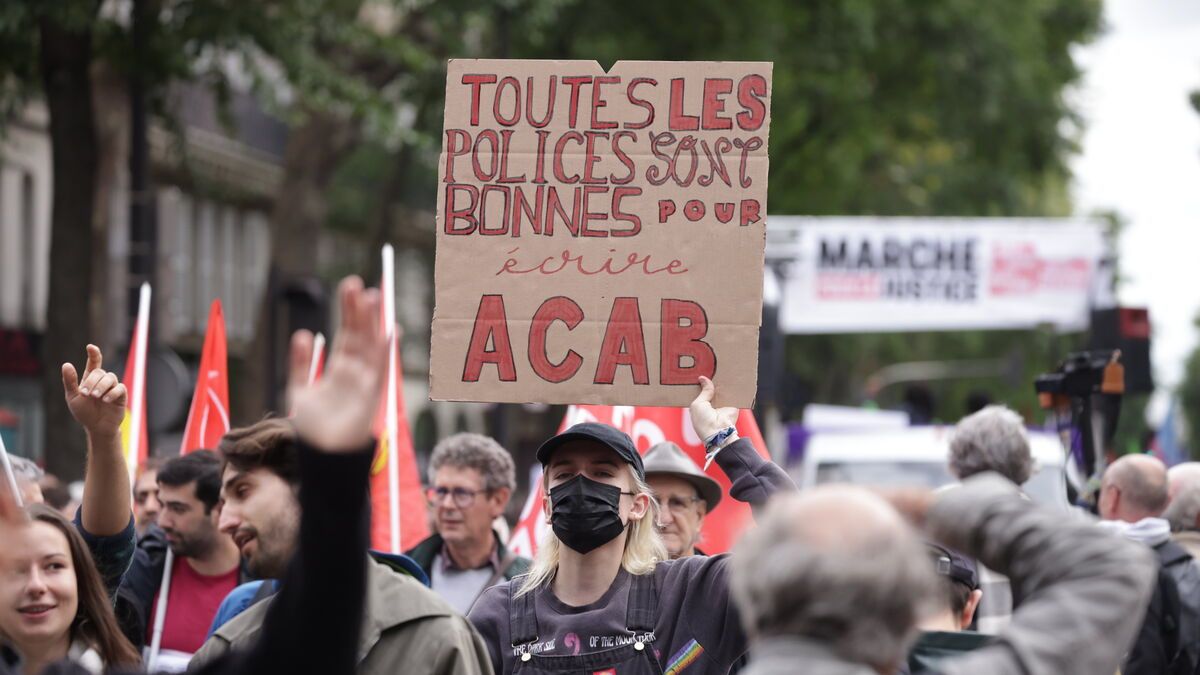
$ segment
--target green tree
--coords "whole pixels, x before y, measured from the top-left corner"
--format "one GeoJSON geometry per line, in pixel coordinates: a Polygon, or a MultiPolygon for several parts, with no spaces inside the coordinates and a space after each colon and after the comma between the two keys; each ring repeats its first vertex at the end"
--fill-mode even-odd
{"type": "MultiPolygon", "coordinates": [[[[914,4],[903,0],[822,0],[806,3],[777,0],[742,3],[708,0],[615,1],[611,2],[509,0],[463,20],[464,30],[475,37],[468,55],[597,60],[607,67],[618,60],[773,60],[770,208],[771,214],[858,215],[1052,216],[1070,214],[1068,157],[1075,149],[1078,120],[1062,93],[1080,77],[1069,50],[1095,36],[1102,16],[1100,0],[1018,0],[1002,3],[938,0],[914,4]]],[[[1012,364],[1005,377],[956,380],[934,385],[941,419],[957,419],[968,391],[982,389],[1036,417],[1031,377],[1052,367],[1083,340],[1040,330],[1021,331],[791,337],[787,343],[791,388],[803,400],[851,403],[863,401],[866,377],[885,365],[902,361],[1002,359],[1012,364]]],[[[333,181],[334,209],[329,218],[337,227],[356,228],[369,219],[392,241],[408,241],[432,253],[433,233],[394,215],[397,205],[432,208],[441,122],[441,90],[436,83],[421,102],[420,142],[393,153],[377,145],[361,149],[333,181]]],[[[902,386],[880,392],[882,403],[897,404],[902,386]]]]}
{"type": "MultiPolygon", "coordinates": [[[[363,14],[363,0],[134,0],[128,16],[97,0],[12,0],[0,5],[0,108],[9,120],[34,95],[46,103],[53,157],[52,260],[42,379],[48,469],[66,478],[81,474],[84,455],[83,437],[70,421],[59,386],[58,363],[79,359],[86,341],[104,333],[104,316],[89,290],[102,288],[93,260],[102,259],[106,192],[99,184],[101,163],[95,116],[107,103],[95,104],[94,74],[106,67],[140,84],[151,107],[162,116],[170,115],[165,104],[168,85],[184,80],[205,83],[224,101],[231,90],[231,78],[249,76],[257,92],[299,128],[293,140],[297,153],[333,154],[355,133],[330,122],[343,119],[383,129],[393,122],[394,97],[403,89],[395,78],[409,69],[428,67],[430,54],[411,47],[410,37],[386,19],[392,4],[374,2],[379,12],[363,14]],[[305,143],[321,133],[328,137],[315,148],[305,143]],[[136,49],[132,37],[136,25],[141,38],[136,49]]],[[[302,162],[283,181],[297,192],[311,185],[322,188],[321,172],[302,162]]],[[[307,202],[299,199],[297,208],[276,213],[276,222],[293,222],[303,237],[307,202]]]]}
{"type": "MultiPolygon", "coordinates": [[[[1191,447],[1195,447],[1200,436],[1200,345],[1196,345],[1185,364],[1183,378],[1178,390],[1179,399],[1186,424],[1191,447]]],[[[1196,320],[1197,335],[1200,336],[1200,316],[1196,320]]]]}
{"type": "MultiPolygon", "coordinates": [[[[1200,446],[1200,344],[1196,345],[1185,364],[1183,378],[1178,391],[1183,413],[1192,447],[1200,446]]],[[[1200,114],[1200,89],[1190,95],[1190,101],[1195,110],[1200,114]]],[[[1200,315],[1195,322],[1198,337],[1200,337],[1200,315]]]]}
{"type": "MultiPolygon", "coordinates": [[[[1070,49],[1095,37],[1101,21],[1100,0],[1016,0],[999,4],[965,0],[820,0],[804,3],[780,0],[740,3],[715,0],[645,2],[563,2],[544,14],[545,22],[486,34],[494,51],[517,57],[595,59],[607,66],[618,60],[773,60],[769,210],[775,214],[836,215],[1056,216],[1070,214],[1068,158],[1075,149],[1079,121],[1063,94],[1080,77],[1070,49]]],[[[879,367],[902,361],[1004,359],[1013,364],[1002,378],[963,379],[934,385],[941,419],[956,420],[968,392],[980,388],[1036,417],[1031,377],[1055,366],[1068,350],[1082,346],[1080,338],[1039,331],[1019,331],[792,337],[787,340],[787,363],[803,400],[852,403],[863,401],[865,380],[879,367]]],[[[883,403],[897,403],[901,386],[880,393],[883,403]]]]}

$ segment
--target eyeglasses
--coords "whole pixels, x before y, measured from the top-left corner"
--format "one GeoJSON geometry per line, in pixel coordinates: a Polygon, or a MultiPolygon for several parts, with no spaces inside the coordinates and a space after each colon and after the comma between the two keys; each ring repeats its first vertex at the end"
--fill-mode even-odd
{"type": "Polygon", "coordinates": [[[673,513],[684,513],[691,509],[693,505],[703,500],[697,497],[683,497],[673,496],[665,500],[665,506],[673,513]]]}
{"type": "Polygon", "coordinates": [[[486,490],[476,490],[474,491],[463,488],[430,487],[425,490],[425,495],[429,504],[435,506],[442,504],[447,496],[452,496],[453,504],[459,508],[469,508],[473,503],[477,494],[489,492],[486,490]]]}

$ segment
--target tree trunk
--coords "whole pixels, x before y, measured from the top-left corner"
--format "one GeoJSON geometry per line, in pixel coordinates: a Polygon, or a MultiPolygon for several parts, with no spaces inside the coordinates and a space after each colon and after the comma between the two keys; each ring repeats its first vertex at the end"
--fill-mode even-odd
{"type": "Polygon", "coordinates": [[[271,344],[270,322],[273,311],[272,287],[297,277],[317,275],[318,241],[328,211],[327,189],[338,165],[356,146],[360,139],[358,121],[322,112],[310,112],[304,124],[290,131],[284,159],[284,176],[275,200],[270,226],[271,256],[268,289],[259,312],[255,333],[234,398],[234,425],[254,422],[269,410],[279,412],[282,407],[278,395],[281,389],[288,335],[277,335],[277,344],[271,344]]]}
{"type": "Polygon", "coordinates": [[[52,150],[51,263],[45,339],[43,353],[42,399],[45,412],[45,441],[47,470],[66,481],[82,477],[86,458],[84,432],[74,423],[63,397],[60,368],[67,360],[80,367],[86,344],[91,338],[102,315],[92,303],[93,260],[103,261],[104,252],[93,232],[96,197],[97,151],[89,71],[92,55],[91,27],[68,29],[45,17],[40,24],[40,56],[44,94],[48,110],[52,150]]]}
{"type": "MultiPolygon", "coordinates": [[[[126,259],[110,259],[108,245],[112,237],[124,235],[128,241],[128,226],[120,223],[128,221],[116,211],[125,203],[114,204],[114,200],[128,195],[127,172],[130,142],[130,117],[129,96],[125,78],[108,63],[100,61],[93,64],[91,71],[92,92],[97,154],[97,164],[95,185],[94,234],[98,254],[92,271],[93,323],[90,340],[102,347],[107,358],[126,346],[131,334],[131,322],[126,320],[125,308],[128,300],[126,273],[119,263],[126,259]]],[[[127,243],[118,250],[129,250],[127,243]]]]}

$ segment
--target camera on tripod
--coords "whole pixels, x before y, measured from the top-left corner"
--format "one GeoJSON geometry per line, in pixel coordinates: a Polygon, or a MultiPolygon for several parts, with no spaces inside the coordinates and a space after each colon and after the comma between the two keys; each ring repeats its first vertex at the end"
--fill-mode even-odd
{"type": "Polygon", "coordinates": [[[1041,406],[1052,412],[1066,452],[1075,457],[1076,463],[1087,482],[1082,498],[1086,501],[1092,501],[1098,491],[1100,477],[1106,465],[1106,449],[1114,436],[1119,418],[1121,400],[1125,389],[1125,375],[1118,350],[1094,350],[1070,353],[1055,371],[1038,376],[1034,384],[1041,406]]]}

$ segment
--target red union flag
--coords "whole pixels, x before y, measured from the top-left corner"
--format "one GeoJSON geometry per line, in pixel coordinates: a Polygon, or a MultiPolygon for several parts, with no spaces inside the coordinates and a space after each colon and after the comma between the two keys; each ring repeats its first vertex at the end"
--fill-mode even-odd
{"type": "Polygon", "coordinates": [[[211,306],[196,384],[181,446],[180,454],[186,454],[197,449],[215,449],[222,436],[230,430],[226,333],[221,301],[217,298],[211,306]]]}
{"type": "MultiPolygon", "coordinates": [[[[672,441],[679,445],[698,467],[703,467],[705,455],[702,440],[695,435],[687,408],[631,406],[572,405],[568,409],[559,432],[581,422],[598,422],[611,425],[630,435],[638,449],[643,454],[652,446],[663,441],[672,441]]],[[[750,505],[731,499],[723,499],[716,509],[706,516],[702,532],[701,548],[709,555],[728,551],[751,519],[750,505]]],[[[519,554],[532,557],[550,529],[543,512],[544,495],[541,488],[540,467],[533,472],[529,495],[509,542],[509,549],[519,554]]],[[[767,459],[766,447],[756,422],[749,410],[741,410],[736,426],[740,437],[750,440],[760,455],[767,459]]],[[[715,462],[706,473],[721,485],[727,495],[731,483],[715,462]]]]}
{"type": "Polygon", "coordinates": [[[400,553],[414,546],[428,536],[428,527],[425,515],[426,508],[404,405],[402,368],[399,359],[398,341],[394,331],[390,340],[388,374],[385,392],[376,418],[375,429],[378,439],[375,459],[370,472],[371,515],[371,549],[391,553],[400,553]]]}
{"type": "Polygon", "coordinates": [[[428,536],[425,504],[404,404],[402,367],[399,349],[399,328],[395,322],[394,255],[391,245],[384,245],[382,252],[382,290],[381,329],[389,334],[389,352],[385,388],[373,428],[378,440],[375,457],[370,474],[371,514],[371,549],[390,553],[402,553],[428,536]]]}
{"type": "Polygon", "coordinates": [[[138,315],[132,335],[122,382],[127,386],[127,399],[125,416],[120,427],[122,446],[132,484],[136,479],[148,457],[148,439],[146,417],[145,379],[148,325],[148,316],[151,292],[149,283],[143,283],[140,290],[138,315]]]}

